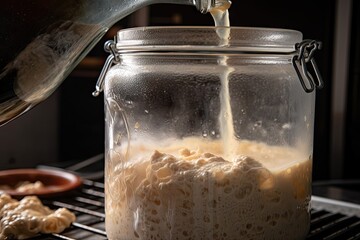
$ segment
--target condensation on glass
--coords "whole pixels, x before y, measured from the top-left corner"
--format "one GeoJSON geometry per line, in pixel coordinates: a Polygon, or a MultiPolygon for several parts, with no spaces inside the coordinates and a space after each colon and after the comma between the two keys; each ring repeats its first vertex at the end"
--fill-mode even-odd
{"type": "Polygon", "coordinates": [[[117,35],[115,42],[109,42],[106,47],[110,53],[109,61],[97,85],[97,94],[104,89],[106,121],[106,161],[105,172],[106,214],[106,229],[109,239],[182,239],[305,239],[309,230],[313,143],[315,88],[322,85],[321,79],[307,71],[307,66],[317,67],[312,55],[320,43],[313,41],[303,41],[301,32],[284,29],[248,28],[232,27],[229,36],[226,46],[217,33],[230,28],[200,27],[150,27],[121,30],[117,35]]]}

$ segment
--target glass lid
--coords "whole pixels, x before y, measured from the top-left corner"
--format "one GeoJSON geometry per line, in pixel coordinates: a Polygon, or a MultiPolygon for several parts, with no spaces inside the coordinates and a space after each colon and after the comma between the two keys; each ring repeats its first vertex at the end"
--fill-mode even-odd
{"type": "Polygon", "coordinates": [[[302,41],[302,33],[296,30],[269,28],[230,27],[219,27],[197,26],[185,27],[182,26],[178,27],[142,27],[125,29],[118,32],[116,38],[116,45],[117,51],[122,52],[155,51],[220,51],[259,52],[290,53],[295,51],[295,44],[302,41]],[[229,36],[224,38],[220,36],[229,36]]]}

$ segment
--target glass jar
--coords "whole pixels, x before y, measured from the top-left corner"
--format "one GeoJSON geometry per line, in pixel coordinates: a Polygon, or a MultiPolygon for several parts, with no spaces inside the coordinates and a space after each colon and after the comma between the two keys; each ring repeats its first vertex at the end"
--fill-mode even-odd
{"type": "MultiPolygon", "coordinates": [[[[107,44],[107,49],[112,53],[103,73],[106,118],[106,161],[105,172],[106,228],[109,239],[296,239],[305,239],[310,227],[310,209],[315,93],[314,88],[322,84],[306,70],[309,63],[317,70],[312,54],[319,46],[317,41],[303,41],[301,32],[286,29],[191,27],[147,27],[121,30],[117,35],[116,42],[107,44]],[[231,30],[226,43],[218,35],[221,30],[231,30]]],[[[102,79],[97,88],[102,91],[102,79]]]]}

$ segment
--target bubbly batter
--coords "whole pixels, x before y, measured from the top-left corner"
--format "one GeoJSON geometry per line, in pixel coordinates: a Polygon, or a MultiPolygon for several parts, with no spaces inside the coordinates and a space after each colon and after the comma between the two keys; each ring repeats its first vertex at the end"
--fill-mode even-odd
{"type": "Polygon", "coordinates": [[[54,211],[43,205],[41,201],[35,196],[30,196],[24,197],[20,202],[6,194],[2,194],[0,197],[0,240],[5,239],[26,239],[34,236],[40,233],[59,233],[63,231],[71,225],[71,223],[75,221],[75,215],[65,208],[60,208],[54,211]]]}
{"type": "Polygon", "coordinates": [[[0,193],[5,190],[14,190],[19,192],[34,193],[37,191],[41,190],[45,187],[43,183],[40,181],[32,182],[34,183],[27,181],[22,181],[24,182],[20,182],[14,187],[12,187],[8,185],[0,185],[0,193]]]}
{"type": "Polygon", "coordinates": [[[106,169],[107,177],[112,181],[106,181],[106,211],[111,213],[111,217],[106,218],[106,226],[110,239],[195,239],[262,239],[273,240],[304,239],[309,228],[309,203],[311,180],[311,160],[302,156],[293,149],[282,147],[275,147],[260,143],[239,140],[234,148],[236,153],[232,159],[222,158],[223,153],[221,141],[208,141],[198,138],[190,138],[171,142],[166,146],[158,143],[158,151],[150,142],[133,146],[129,156],[130,162],[125,161],[119,156],[113,155],[106,169]]]}

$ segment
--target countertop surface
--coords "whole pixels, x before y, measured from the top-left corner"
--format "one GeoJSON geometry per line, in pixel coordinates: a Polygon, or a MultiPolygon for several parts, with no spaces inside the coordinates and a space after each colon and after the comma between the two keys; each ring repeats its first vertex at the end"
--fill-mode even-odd
{"type": "Polygon", "coordinates": [[[332,199],[356,204],[360,204],[360,180],[331,180],[329,181],[313,182],[312,193],[316,196],[332,199]]]}

